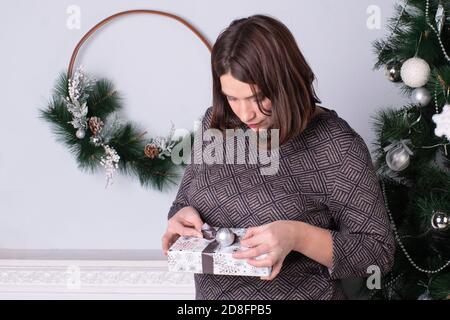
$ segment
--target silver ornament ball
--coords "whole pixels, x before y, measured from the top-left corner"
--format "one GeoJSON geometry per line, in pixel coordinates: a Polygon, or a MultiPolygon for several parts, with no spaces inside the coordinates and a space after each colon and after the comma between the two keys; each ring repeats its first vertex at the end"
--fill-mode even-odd
{"type": "Polygon", "coordinates": [[[450,220],[449,217],[446,213],[438,211],[436,211],[432,216],[431,220],[431,224],[434,229],[437,230],[444,230],[448,228],[450,224],[450,220]]]}
{"type": "Polygon", "coordinates": [[[86,134],[84,129],[83,128],[79,128],[76,132],[76,136],[78,139],[82,139],[85,137],[85,133],[86,134]]]}
{"type": "Polygon", "coordinates": [[[432,98],[430,93],[426,88],[422,87],[418,88],[417,88],[412,91],[412,100],[414,104],[417,104],[423,107],[428,105],[431,101],[432,98]]]}
{"type": "Polygon", "coordinates": [[[98,136],[94,136],[90,138],[90,142],[96,146],[101,146],[103,142],[101,137],[98,136]]]}
{"type": "Polygon", "coordinates": [[[389,168],[394,171],[401,171],[405,169],[409,166],[410,160],[410,155],[405,149],[402,144],[398,146],[391,149],[390,149],[386,155],[386,162],[389,168]]]}
{"type": "Polygon", "coordinates": [[[217,231],[215,239],[221,246],[226,247],[231,245],[235,240],[235,235],[230,229],[226,228],[221,228],[217,231]]]}
{"type": "Polygon", "coordinates": [[[392,82],[397,82],[401,81],[401,77],[400,70],[402,65],[401,62],[394,60],[386,64],[385,74],[389,81],[390,80],[392,82]]]}

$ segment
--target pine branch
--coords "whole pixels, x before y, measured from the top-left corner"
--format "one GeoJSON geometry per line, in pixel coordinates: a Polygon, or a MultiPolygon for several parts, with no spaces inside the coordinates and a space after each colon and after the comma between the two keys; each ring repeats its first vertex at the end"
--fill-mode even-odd
{"type": "Polygon", "coordinates": [[[89,112],[89,116],[96,116],[104,119],[111,114],[120,110],[121,108],[122,98],[118,94],[113,85],[111,81],[105,79],[101,79],[96,81],[89,96],[88,100],[89,112]]]}

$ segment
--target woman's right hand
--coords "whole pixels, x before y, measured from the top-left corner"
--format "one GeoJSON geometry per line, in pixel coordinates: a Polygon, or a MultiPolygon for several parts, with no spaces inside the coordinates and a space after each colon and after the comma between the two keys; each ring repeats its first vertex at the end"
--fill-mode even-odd
{"type": "Polygon", "coordinates": [[[179,236],[186,236],[203,237],[201,230],[203,223],[199,213],[193,206],[188,206],[181,209],[173,216],[168,220],[168,226],[166,231],[162,238],[162,248],[165,255],[167,256],[167,252],[171,245],[177,240],[179,236]]]}

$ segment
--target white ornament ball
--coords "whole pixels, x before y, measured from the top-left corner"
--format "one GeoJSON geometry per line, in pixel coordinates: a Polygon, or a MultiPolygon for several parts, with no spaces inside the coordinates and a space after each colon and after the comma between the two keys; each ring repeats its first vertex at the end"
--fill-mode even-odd
{"type": "Polygon", "coordinates": [[[446,136],[446,137],[450,142],[450,104],[445,104],[442,111],[440,114],[436,114],[432,116],[432,120],[436,123],[435,134],[436,136],[441,137],[446,136]]]}
{"type": "Polygon", "coordinates": [[[85,130],[83,128],[79,128],[76,132],[76,137],[79,139],[83,139],[85,136],[85,130]]]}
{"type": "Polygon", "coordinates": [[[413,57],[405,61],[402,66],[400,71],[403,82],[408,86],[414,88],[418,88],[423,86],[427,83],[430,76],[431,71],[430,67],[426,61],[422,59],[417,57],[413,57]]]}

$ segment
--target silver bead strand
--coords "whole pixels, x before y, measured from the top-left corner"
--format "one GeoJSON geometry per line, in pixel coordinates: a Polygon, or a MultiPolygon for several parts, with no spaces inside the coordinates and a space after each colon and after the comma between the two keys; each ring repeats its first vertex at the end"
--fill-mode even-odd
{"type": "Polygon", "coordinates": [[[385,205],[394,233],[397,242],[408,260],[415,269],[421,272],[430,274],[434,274],[438,273],[450,265],[450,260],[449,260],[443,265],[437,269],[435,270],[424,269],[418,266],[414,261],[407,251],[398,233],[398,231],[395,225],[393,217],[388,206],[387,198],[386,194],[385,185],[384,181],[382,179],[382,188],[385,205]]]}
{"type": "Polygon", "coordinates": [[[426,8],[425,12],[426,20],[427,25],[434,31],[437,37],[442,51],[444,56],[448,62],[450,62],[450,58],[446,52],[439,33],[434,26],[430,23],[429,18],[429,0],[427,0],[426,3],[426,8]]]}
{"type": "Polygon", "coordinates": [[[434,91],[434,96],[435,110],[437,115],[439,112],[438,99],[437,94],[438,96],[437,92],[438,88],[437,89],[438,85],[436,82],[435,88],[436,87],[434,91]]]}

